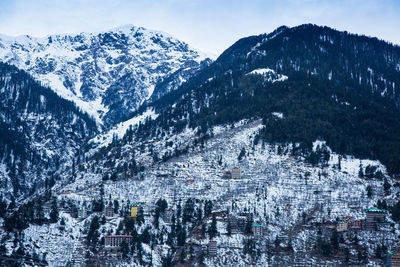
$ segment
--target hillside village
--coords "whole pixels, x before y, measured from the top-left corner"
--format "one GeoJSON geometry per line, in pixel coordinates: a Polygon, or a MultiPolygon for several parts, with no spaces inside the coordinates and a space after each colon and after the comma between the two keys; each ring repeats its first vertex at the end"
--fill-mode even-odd
{"type": "MultiPolygon", "coordinates": [[[[381,266],[384,262],[396,260],[400,232],[399,224],[394,221],[392,209],[399,194],[399,183],[385,175],[385,169],[378,161],[362,160],[330,153],[325,163],[312,165],[306,159],[291,155],[290,146],[280,147],[261,143],[255,144],[254,139],[260,127],[260,121],[242,121],[232,127],[218,127],[214,129],[215,136],[207,141],[202,148],[197,148],[187,154],[162,162],[150,164],[144,163],[151,154],[145,152],[137,164],[144,167],[135,173],[125,172],[114,173],[112,168],[101,167],[104,163],[92,167],[95,161],[86,160],[76,168],[76,178],[69,185],[56,184],[53,191],[48,193],[48,199],[42,201],[44,224],[33,223],[17,235],[25,241],[16,243],[17,234],[4,234],[1,239],[6,242],[6,250],[21,247],[26,251],[33,251],[52,266],[112,266],[116,264],[166,266],[174,265],[194,266],[244,266],[255,265],[288,266],[381,266]],[[57,213],[57,218],[50,220],[57,213]]],[[[329,151],[322,141],[314,142],[315,151],[329,151]]],[[[191,138],[191,134],[183,133],[180,137],[183,144],[191,138]]],[[[162,155],[164,147],[160,146],[157,150],[162,155]]],[[[136,147],[123,147],[127,151],[136,147]]]]}

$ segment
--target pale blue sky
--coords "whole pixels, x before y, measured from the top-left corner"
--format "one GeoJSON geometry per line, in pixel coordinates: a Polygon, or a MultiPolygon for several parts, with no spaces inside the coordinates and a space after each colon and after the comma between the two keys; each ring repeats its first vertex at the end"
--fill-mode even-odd
{"type": "Polygon", "coordinates": [[[74,33],[105,30],[126,24],[130,24],[167,32],[198,49],[218,55],[239,38],[251,35],[269,32],[282,25],[293,26],[305,23],[312,23],[329,26],[341,30],[377,37],[400,45],[400,0],[222,0],[0,0],[0,33],[12,36],[26,34],[40,37],[48,34],[61,33],[74,33]]]}

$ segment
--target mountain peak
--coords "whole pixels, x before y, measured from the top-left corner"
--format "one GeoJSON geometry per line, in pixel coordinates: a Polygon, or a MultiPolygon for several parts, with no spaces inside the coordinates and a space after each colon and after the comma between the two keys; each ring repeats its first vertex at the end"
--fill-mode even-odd
{"type": "Polygon", "coordinates": [[[39,38],[29,36],[5,37],[0,39],[0,61],[9,63],[29,72],[38,80],[52,88],[60,96],[75,103],[84,111],[94,117],[99,124],[111,125],[123,119],[140,106],[143,102],[151,97],[155,88],[157,88],[157,94],[164,94],[164,90],[160,90],[159,84],[166,80],[170,81],[162,86],[169,92],[187,80],[208,56],[192,48],[187,44],[165,33],[128,24],[100,32],[73,34],[57,34],[39,38]],[[171,74],[174,78],[168,79],[171,74]]]}

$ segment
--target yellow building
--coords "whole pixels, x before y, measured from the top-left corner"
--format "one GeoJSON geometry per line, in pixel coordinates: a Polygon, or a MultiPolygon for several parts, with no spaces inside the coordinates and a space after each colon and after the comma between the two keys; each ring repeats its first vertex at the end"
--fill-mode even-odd
{"type": "Polygon", "coordinates": [[[131,209],[130,213],[130,217],[135,218],[137,217],[138,210],[138,206],[132,206],[131,209]]]}

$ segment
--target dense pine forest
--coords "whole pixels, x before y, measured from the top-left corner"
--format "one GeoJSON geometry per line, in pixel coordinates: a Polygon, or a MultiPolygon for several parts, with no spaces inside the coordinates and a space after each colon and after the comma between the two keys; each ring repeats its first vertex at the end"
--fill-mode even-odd
{"type": "Polygon", "coordinates": [[[15,197],[27,193],[33,193],[36,188],[44,184],[45,176],[49,178],[47,171],[55,170],[64,162],[72,157],[87,138],[91,137],[97,130],[96,124],[88,115],[83,113],[72,103],[59,97],[51,89],[44,87],[25,72],[5,63],[0,63],[0,155],[1,161],[6,167],[5,171],[11,179],[2,181],[2,187],[8,188],[8,182],[12,183],[12,190],[15,197]],[[37,178],[30,177],[31,175],[38,176],[37,178]],[[58,151],[63,153],[54,153],[58,151]]]}
{"type": "MultiPolygon", "coordinates": [[[[339,153],[352,155],[363,158],[379,159],[386,165],[390,174],[400,175],[399,102],[399,92],[400,78],[399,73],[400,47],[372,38],[339,32],[330,28],[311,25],[303,25],[295,28],[281,27],[269,35],[262,35],[245,38],[240,40],[222,54],[210,67],[206,68],[176,91],[151,104],[160,114],[156,121],[148,121],[137,129],[138,137],[157,136],[163,131],[180,132],[188,126],[192,128],[199,127],[199,135],[210,136],[208,130],[213,125],[233,122],[246,118],[262,118],[266,128],[260,132],[260,137],[267,141],[286,143],[297,143],[302,154],[309,155],[312,142],[318,139],[327,140],[327,145],[339,153]],[[246,75],[257,68],[269,68],[290,78],[284,82],[267,82],[262,75],[246,75]],[[283,112],[283,118],[279,119],[272,117],[271,112],[283,112]]],[[[148,107],[144,106],[137,114],[148,107]]]]}

